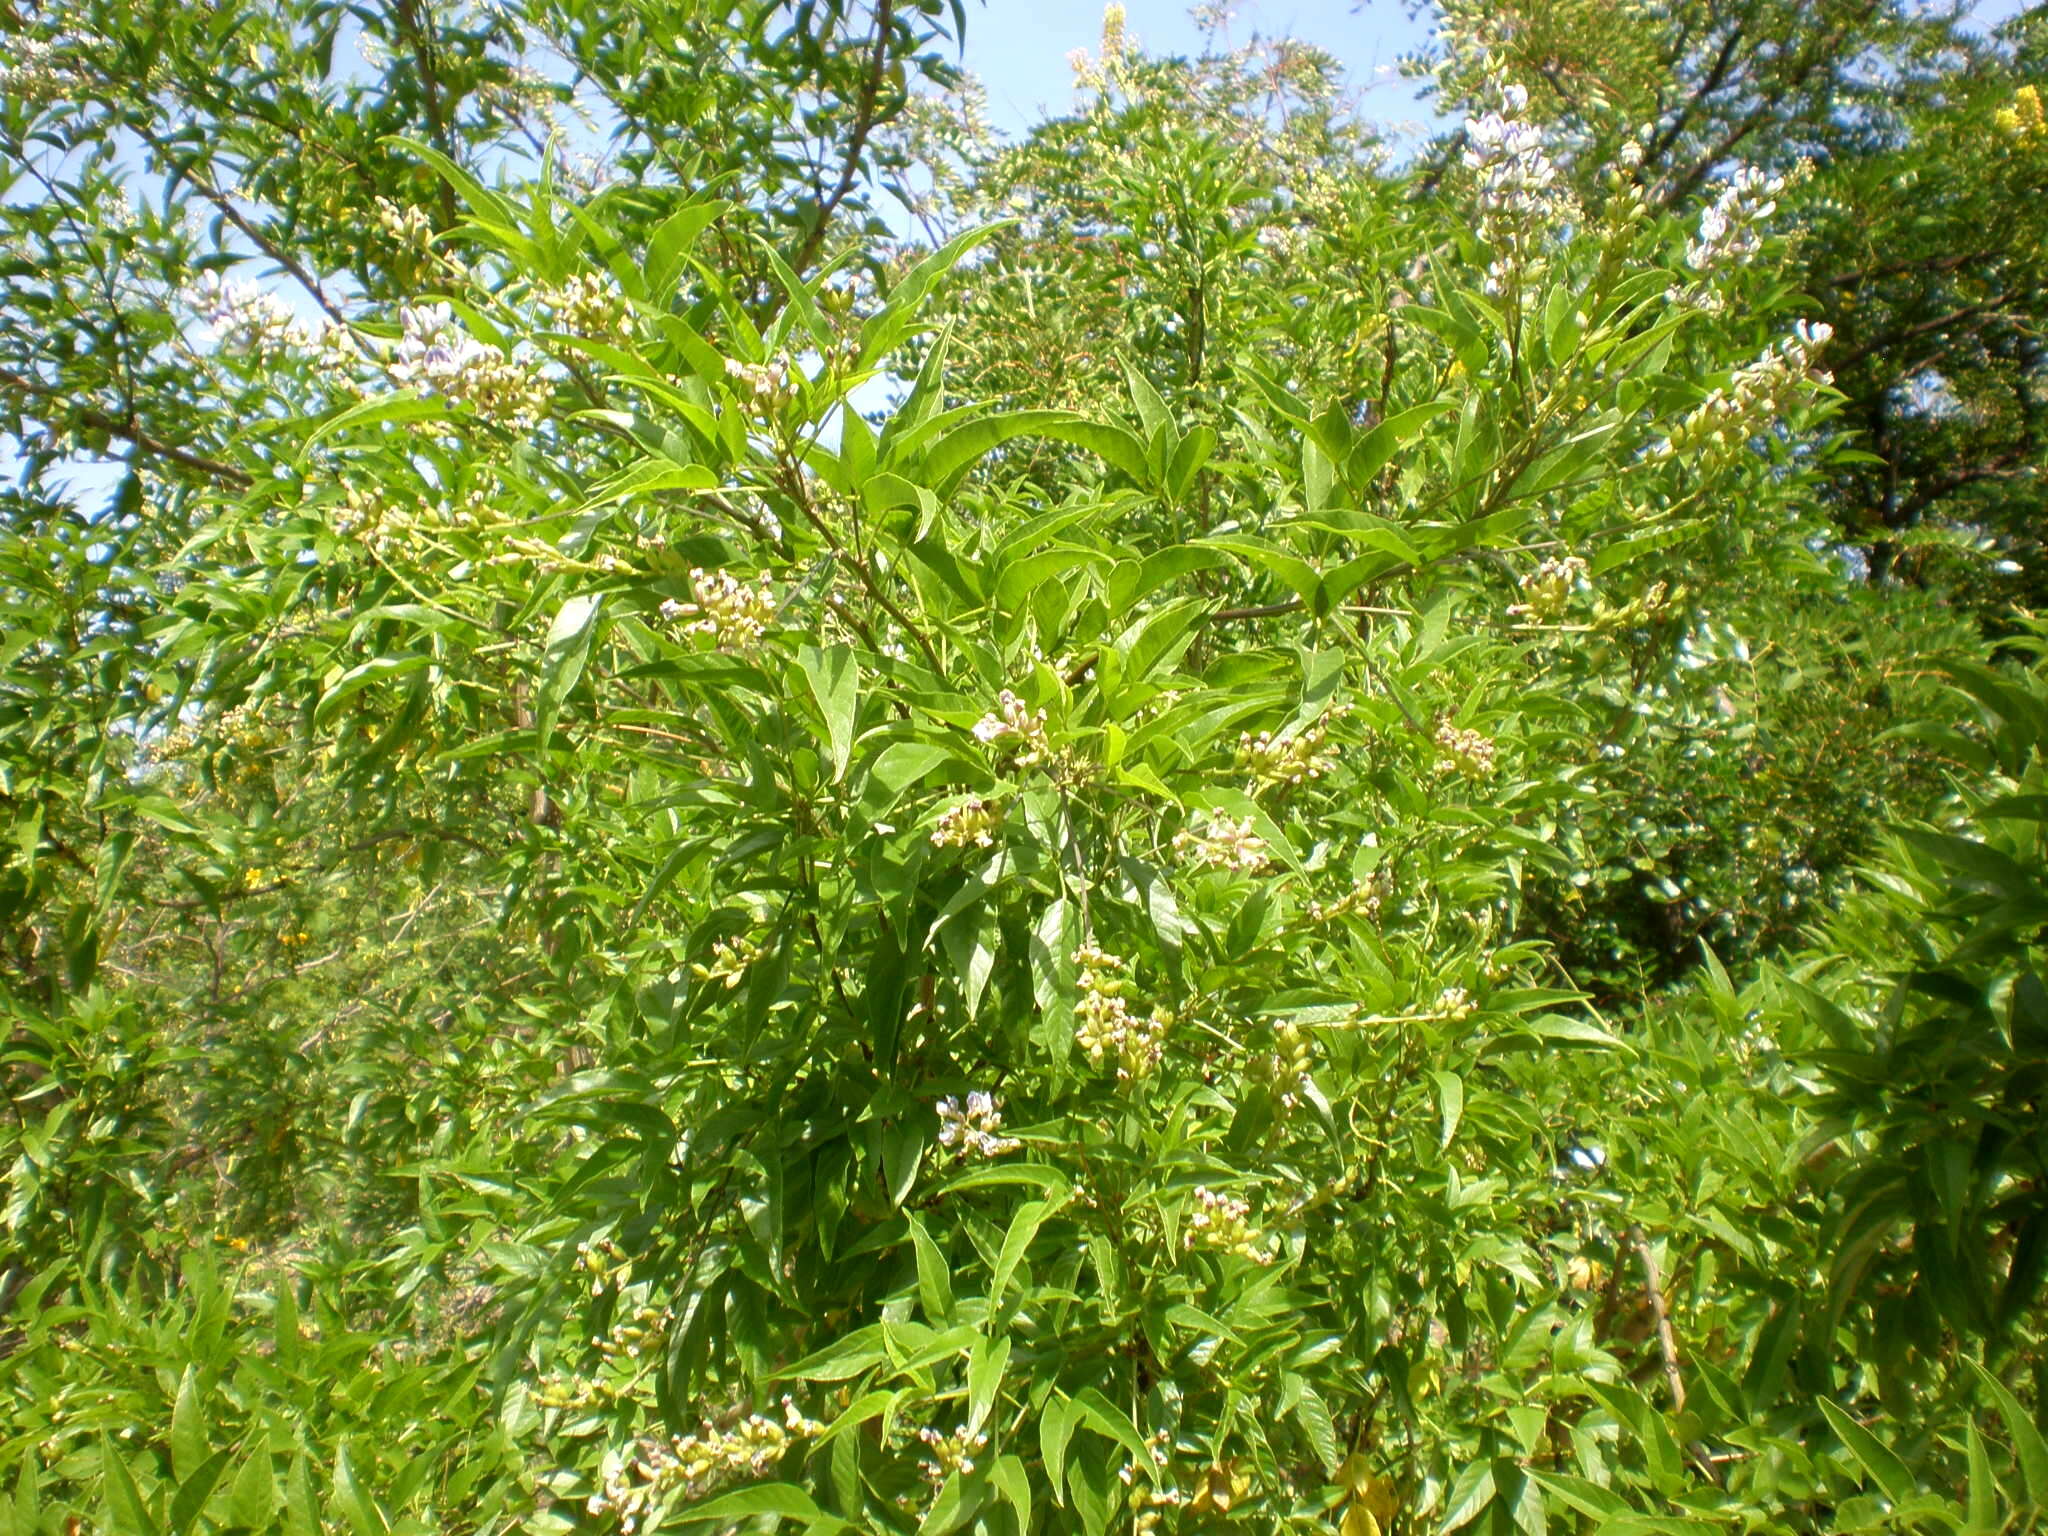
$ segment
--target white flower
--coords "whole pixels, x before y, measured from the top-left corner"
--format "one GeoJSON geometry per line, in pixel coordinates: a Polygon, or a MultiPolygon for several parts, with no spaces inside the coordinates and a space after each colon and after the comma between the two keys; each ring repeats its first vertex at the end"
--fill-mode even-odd
{"type": "Polygon", "coordinates": [[[224,278],[215,272],[206,272],[186,291],[185,299],[223,348],[266,355],[289,349],[308,350],[321,342],[321,328],[301,318],[281,295],[253,284],[224,278]]]}
{"type": "Polygon", "coordinates": [[[1224,816],[1212,816],[1200,830],[1190,828],[1182,830],[1173,840],[1173,851],[1184,860],[1199,867],[1228,870],[1248,874],[1260,873],[1272,867],[1267,844],[1255,831],[1252,817],[1237,823],[1224,816]]]}
{"type": "Polygon", "coordinates": [[[970,844],[984,848],[991,847],[1002,824],[1003,816],[1001,805],[976,797],[943,812],[929,840],[936,846],[964,847],[970,844]]]}
{"type": "Polygon", "coordinates": [[[1555,160],[1550,156],[1539,126],[1521,119],[1528,106],[1527,91],[1511,84],[1502,92],[1500,108],[1466,120],[1463,164],[1476,176],[1480,217],[1478,234],[1494,251],[1481,287],[1489,294],[1527,293],[1541,276],[1549,237],[1573,219],[1575,206],[1555,160]]]}
{"type": "Polygon", "coordinates": [[[721,650],[745,650],[758,643],[777,619],[778,605],[773,589],[764,582],[752,588],[724,571],[710,572],[694,567],[690,573],[693,600],[687,604],[665,599],[659,611],[665,619],[693,617],[685,632],[710,636],[721,650]]]}
{"type": "Polygon", "coordinates": [[[479,413],[515,425],[531,425],[543,416],[552,392],[545,379],[509,356],[499,347],[478,341],[460,328],[448,303],[400,308],[401,335],[392,353],[391,373],[402,386],[421,388],[450,400],[468,403],[479,413]]]}
{"type": "Polygon", "coordinates": [[[1762,225],[1776,209],[1776,200],[1788,184],[1783,176],[1769,176],[1753,166],[1742,166],[1724,183],[1713,203],[1702,211],[1696,237],[1687,246],[1686,263],[1703,272],[1749,260],[1762,250],[1762,225]]]}
{"type": "Polygon", "coordinates": [[[978,741],[988,745],[1015,738],[1019,746],[1013,755],[1016,767],[1027,768],[1045,760],[1051,755],[1046,729],[1047,712],[1042,708],[1034,715],[1013,691],[1006,689],[999,694],[996,709],[985,716],[972,727],[972,732],[978,741]]]}
{"type": "Polygon", "coordinates": [[[1022,1144],[1015,1139],[998,1135],[1002,1125],[1000,1103],[990,1093],[978,1090],[969,1093],[964,1111],[956,1098],[941,1099],[935,1107],[940,1120],[939,1142],[942,1146],[957,1150],[964,1157],[994,1157],[1014,1150],[1022,1144]]]}
{"type": "Polygon", "coordinates": [[[28,104],[42,105],[63,100],[70,88],[69,73],[48,41],[30,35],[17,35],[6,40],[14,55],[13,62],[0,69],[0,94],[28,104]]]}
{"type": "Polygon", "coordinates": [[[1200,1247],[1237,1254],[1259,1264],[1272,1263],[1273,1254],[1267,1240],[1261,1238],[1249,1221],[1250,1209],[1248,1203],[1202,1187],[1195,1189],[1195,1209],[1190,1213],[1182,1244],[1190,1250],[1200,1247]]]}

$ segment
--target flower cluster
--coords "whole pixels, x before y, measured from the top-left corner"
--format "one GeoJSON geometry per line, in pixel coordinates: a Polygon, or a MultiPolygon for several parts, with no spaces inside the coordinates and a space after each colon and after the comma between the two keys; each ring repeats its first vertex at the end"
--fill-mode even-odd
{"type": "Polygon", "coordinates": [[[608,1385],[580,1375],[565,1375],[560,1372],[549,1372],[536,1383],[531,1394],[533,1401],[543,1408],[567,1412],[602,1406],[617,1396],[608,1385]]]}
{"type": "Polygon", "coordinates": [[[1199,867],[1253,874],[1263,872],[1271,867],[1268,845],[1254,830],[1253,820],[1248,817],[1239,822],[1213,814],[1199,830],[1191,827],[1178,832],[1171,843],[1175,854],[1185,862],[1199,867]]]}
{"type": "Polygon", "coordinates": [[[758,412],[766,413],[786,403],[794,394],[791,365],[787,357],[778,356],[767,363],[751,364],[728,358],[725,363],[726,374],[740,385],[753,408],[758,412]]]}
{"type": "Polygon", "coordinates": [[[559,329],[593,338],[603,338],[615,335],[622,329],[626,316],[624,301],[616,289],[595,273],[576,274],[562,284],[538,289],[534,297],[550,311],[559,329]]]}
{"type": "Polygon", "coordinates": [[[986,745],[1013,740],[1018,744],[1011,756],[1016,767],[1027,768],[1047,760],[1052,754],[1046,730],[1047,712],[1042,708],[1034,714],[1013,691],[1006,689],[999,694],[995,710],[985,715],[972,729],[975,738],[986,745]]]}
{"type": "Polygon", "coordinates": [[[1576,555],[1560,558],[1545,558],[1534,572],[1524,575],[1518,584],[1524,601],[1509,607],[1508,614],[1540,623],[1553,623],[1564,615],[1574,592],[1587,578],[1588,564],[1576,555]]]}
{"type": "Polygon", "coordinates": [[[1157,1068],[1163,1053],[1163,1039],[1171,1018],[1159,1009],[1143,1020],[1132,1013],[1125,994],[1129,984],[1123,974],[1126,961],[1086,944],[1076,954],[1080,995],[1077,1010],[1076,1042],[1097,1068],[1113,1061],[1118,1079],[1127,1081],[1145,1077],[1157,1068]]]}
{"type": "Polygon", "coordinates": [[[479,415],[515,426],[531,426],[543,416],[552,395],[548,381],[498,347],[476,340],[459,327],[449,304],[401,307],[401,334],[391,356],[391,376],[404,387],[417,387],[471,406],[479,415]]]}
{"type": "Polygon", "coordinates": [[[2018,88],[2010,105],[1994,112],[1994,125],[2009,137],[2025,142],[2048,140],[2048,114],[2044,114],[2044,108],[2038,88],[2031,83],[2018,88]]]}
{"type": "Polygon", "coordinates": [[[1378,921],[1388,884],[1385,870],[1375,871],[1371,881],[1355,883],[1353,888],[1335,901],[1327,903],[1312,900],[1307,907],[1306,914],[1310,921],[1319,924],[1328,923],[1356,913],[1362,914],[1368,921],[1378,921]]]}
{"type": "Polygon", "coordinates": [[[597,1342],[597,1348],[607,1362],[615,1365],[625,1361],[638,1361],[644,1353],[658,1353],[658,1346],[671,1319],[670,1314],[643,1303],[615,1321],[608,1334],[597,1342]]]}
{"type": "Polygon", "coordinates": [[[630,1279],[631,1261],[617,1242],[609,1237],[577,1243],[575,1263],[576,1269],[591,1276],[590,1295],[599,1297],[611,1283],[625,1284],[630,1279]]]}
{"type": "Polygon", "coordinates": [[[1523,118],[1528,106],[1527,90],[1512,84],[1501,92],[1501,108],[1466,120],[1463,164],[1475,174],[1480,212],[1479,235],[1495,252],[1482,287],[1489,295],[1528,291],[1540,275],[1542,242],[1569,217],[1570,199],[1561,172],[1546,146],[1540,128],[1523,118]]]}
{"type": "Polygon", "coordinates": [[[1265,1080],[1275,1100],[1283,1110],[1292,1110],[1297,1104],[1313,1063],[1312,1047],[1306,1032],[1298,1025],[1291,1022],[1282,1022],[1273,1028],[1273,1048],[1254,1063],[1254,1073],[1265,1080]]]}
{"type": "Polygon", "coordinates": [[[1659,580],[1625,603],[1612,607],[1604,600],[1597,606],[1593,619],[1594,628],[1604,630],[1620,630],[1641,628],[1664,620],[1669,617],[1688,592],[1684,585],[1674,588],[1667,582],[1659,580]]]}
{"type": "Polygon", "coordinates": [[[1754,166],[1742,166],[1723,184],[1713,203],[1702,212],[1696,237],[1687,244],[1686,264],[1704,273],[1753,259],[1762,249],[1762,225],[1777,208],[1777,200],[1788,184],[1784,176],[1770,176],[1754,166]]]}
{"type": "Polygon", "coordinates": [[[720,981],[729,990],[737,988],[753,964],[761,958],[763,950],[742,934],[718,941],[714,946],[710,964],[692,964],[691,971],[702,982],[720,981]]]}
{"type": "Polygon", "coordinates": [[[395,505],[380,488],[351,482],[344,490],[341,504],[332,511],[328,520],[335,532],[346,535],[360,533],[374,536],[388,521],[395,524],[404,521],[404,511],[395,505]]]}
{"type": "Polygon", "coordinates": [[[1716,389],[1678,424],[1670,438],[1653,449],[1654,456],[1666,458],[1689,453],[1698,455],[1704,470],[1732,461],[1741,455],[1755,436],[1768,428],[1808,384],[1827,385],[1832,376],[1815,365],[1814,355],[1833,335],[1829,324],[1800,321],[1792,333],[1735,373],[1726,389],[1716,389]]]}
{"type": "Polygon", "coordinates": [[[1075,75],[1076,90],[1102,90],[1119,81],[1129,44],[1126,7],[1118,0],[1111,0],[1104,9],[1099,58],[1090,56],[1085,48],[1071,50],[1066,58],[1075,75]]]}
{"type": "Polygon", "coordinates": [[[1490,738],[1475,730],[1459,728],[1447,720],[1439,723],[1434,739],[1440,754],[1437,766],[1439,773],[1457,772],[1472,778],[1481,778],[1492,774],[1495,765],[1496,745],[1490,738]]]}
{"type": "Polygon", "coordinates": [[[417,261],[423,263],[432,259],[435,234],[429,214],[419,207],[402,205],[379,195],[374,201],[373,210],[376,223],[383,234],[406,251],[417,261]]]}
{"type": "Polygon", "coordinates": [[[803,1416],[786,1396],[781,1423],[754,1413],[730,1430],[720,1431],[705,1423],[702,1433],[664,1441],[649,1439],[639,1442],[638,1455],[606,1476],[601,1493],[591,1495],[585,1508],[590,1515],[617,1515],[622,1531],[632,1536],[672,1494],[680,1493],[694,1500],[737,1478],[765,1476],[779,1463],[794,1440],[816,1434],[822,1426],[803,1416]]]}
{"type": "Polygon", "coordinates": [[[320,328],[299,317],[281,295],[253,284],[225,278],[215,272],[206,272],[186,291],[186,301],[223,347],[267,357],[290,349],[305,350],[318,345],[320,328]]]}
{"type": "Polygon", "coordinates": [[[1195,1189],[1195,1207],[1189,1216],[1183,1239],[1185,1247],[1191,1250],[1199,1247],[1236,1254],[1257,1263],[1271,1263],[1273,1256],[1271,1249],[1249,1221],[1250,1209],[1248,1203],[1203,1187],[1195,1189]]]}
{"type": "Polygon", "coordinates": [[[1541,132],[1534,124],[1521,120],[1529,102],[1526,88],[1510,85],[1502,92],[1502,108],[1466,120],[1463,163],[1475,173],[1482,202],[1488,210],[1500,213],[1527,211],[1539,207],[1559,183],[1559,173],[1544,144],[1541,132]]]}
{"type": "Polygon", "coordinates": [[[219,745],[254,752],[276,744],[278,735],[288,728],[287,717],[278,711],[282,701],[274,694],[259,700],[246,700],[222,712],[213,726],[211,734],[219,745]]]}
{"type": "Polygon", "coordinates": [[[42,105],[63,99],[70,89],[67,75],[50,43],[32,36],[22,35],[8,39],[8,44],[15,56],[12,62],[0,70],[0,95],[29,104],[42,105]]]}
{"type": "Polygon", "coordinates": [[[986,1446],[988,1441],[987,1433],[972,1433],[967,1425],[961,1424],[950,1434],[943,1434],[929,1426],[919,1429],[918,1438],[928,1449],[931,1455],[920,1461],[920,1471],[934,1485],[942,1483],[955,1472],[964,1477],[971,1475],[975,1467],[972,1453],[986,1446]]]}
{"type": "Polygon", "coordinates": [[[1476,1005],[1468,991],[1464,987],[1452,986],[1442,989],[1429,1013],[1434,1017],[1455,1021],[1466,1019],[1475,1011],[1476,1005]]]}
{"type": "Polygon", "coordinates": [[[1336,749],[1326,744],[1326,730],[1320,725],[1297,734],[1284,734],[1278,737],[1267,731],[1241,734],[1236,751],[1236,766],[1250,775],[1253,791],[1279,786],[1298,786],[1326,774],[1335,763],[1336,749]]]}
{"type": "Polygon", "coordinates": [[[998,1135],[1002,1125],[1000,1102],[987,1092],[976,1090],[968,1094],[964,1110],[957,1099],[948,1096],[935,1105],[940,1122],[939,1141],[941,1146],[957,1149],[963,1157],[993,1157],[1015,1150],[1021,1143],[1015,1139],[998,1135]]]}
{"type": "Polygon", "coordinates": [[[987,848],[992,846],[1003,821],[1002,808],[998,803],[974,797],[942,813],[929,839],[937,847],[964,847],[970,845],[987,848]]]}
{"type": "Polygon", "coordinates": [[[721,650],[749,649],[763,637],[777,618],[778,604],[773,589],[766,583],[751,587],[724,571],[710,572],[694,567],[689,576],[693,601],[685,603],[667,599],[660,607],[661,616],[670,620],[695,617],[684,632],[709,636],[721,650]]]}

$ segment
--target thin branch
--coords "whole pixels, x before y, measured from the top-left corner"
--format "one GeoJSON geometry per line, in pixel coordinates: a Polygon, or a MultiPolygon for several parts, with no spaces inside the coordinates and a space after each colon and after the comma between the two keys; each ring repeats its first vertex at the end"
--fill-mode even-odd
{"type": "Polygon", "coordinates": [[[1234,622],[1281,616],[1302,609],[1304,605],[1302,598],[1293,598],[1282,602],[1257,606],[1222,609],[1210,615],[1207,622],[1234,622]]]}
{"type": "MultiPolygon", "coordinates": [[[[151,456],[207,476],[237,490],[247,489],[254,483],[253,477],[239,468],[157,439],[130,417],[124,420],[91,406],[75,406],[66,412],[69,421],[80,427],[109,434],[130,443],[151,456]]],[[[0,385],[33,401],[69,401],[65,392],[5,369],[0,369],[0,385]]]]}
{"type": "Polygon", "coordinates": [[[893,24],[894,0],[879,0],[875,14],[875,28],[869,64],[856,104],[855,119],[835,188],[819,202],[817,221],[789,266],[800,278],[823,246],[832,217],[851,192],[858,175],[862,156],[876,122],[876,108],[888,61],[888,44],[893,24]]]}
{"type": "Polygon", "coordinates": [[[1655,1328],[1661,1359],[1674,1413],[1684,1411],[1686,1395],[1679,1367],[1676,1343],[1663,1295],[1659,1268],[1652,1248],[1640,1225],[1631,1225],[1626,1236],[1639,1258],[1644,1274],[1647,1299],[1655,1328]]]}
{"type": "Polygon", "coordinates": [[[320,283],[306,268],[268,236],[194,163],[182,163],[172,147],[146,128],[137,127],[137,136],[168,165],[181,171],[198,193],[263,254],[296,281],[334,323],[346,329],[353,329],[345,314],[329,297],[320,283]]]}
{"type": "MultiPolygon", "coordinates": [[[[428,120],[429,132],[436,148],[453,163],[457,157],[442,101],[435,61],[435,42],[424,25],[414,0],[398,0],[392,9],[395,19],[411,45],[422,88],[422,99],[428,120]]],[[[440,179],[439,198],[444,224],[453,225],[457,215],[453,187],[444,179],[440,179]]]]}

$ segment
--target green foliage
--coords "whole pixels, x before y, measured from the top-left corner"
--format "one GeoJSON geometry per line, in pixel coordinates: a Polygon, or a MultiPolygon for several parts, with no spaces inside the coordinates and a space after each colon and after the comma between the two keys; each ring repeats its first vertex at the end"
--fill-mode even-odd
{"type": "Polygon", "coordinates": [[[1851,580],[1819,516],[1853,458],[1783,241],[1703,263],[1693,207],[1584,169],[1503,93],[1457,168],[1389,171],[1310,53],[1142,60],[1110,25],[1085,109],[1002,155],[934,167],[933,248],[907,248],[844,218],[924,141],[905,81],[945,16],[874,8],[516,7],[180,14],[150,63],[140,11],[88,5],[39,22],[9,80],[12,272],[0,338],[23,480],[0,507],[0,783],[8,937],[0,1517],[15,1531],[950,1531],[2019,1530],[2048,1499],[2038,1425],[2043,695],[2037,665],[1991,655],[1933,598],[1851,580]],[[590,180],[510,102],[598,101],[609,155],[590,180]],[[168,177],[133,227],[100,211],[141,169],[168,177]],[[67,477],[71,449],[119,455],[108,503],[67,477]],[[300,297],[199,282],[236,266],[284,274],[300,297]]]}

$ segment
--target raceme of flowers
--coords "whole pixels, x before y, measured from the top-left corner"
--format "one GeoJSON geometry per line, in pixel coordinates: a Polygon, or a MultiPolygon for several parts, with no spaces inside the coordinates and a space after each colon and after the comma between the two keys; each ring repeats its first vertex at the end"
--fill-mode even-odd
{"type": "Polygon", "coordinates": [[[1286,734],[1276,737],[1268,731],[1241,734],[1236,752],[1236,767],[1250,774],[1253,790],[1284,786],[1298,786],[1324,775],[1335,765],[1336,749],[1326,744],[1326,729],[1319,725],[1297,734],[1286,734]]]}
{"type": "Polygon", "coordinates": [[[1261,1237],[1250,1221],[1249,1203],[1203,1187],[1196,1187],[1194,1208],[1190,1213],[1183,1237],[1184,1246],[1189,1249],[1202,1248],[1235,1254],[1260,1264],[1271,1263],[1274,1256],[1269,1242],[1261,1237]]]}
{"type": "Polygon", "coordinates": [[[444,303],[400,308],[401,334],[391,356],[391,374],[401,386],[421,388],[451,401],[469,404],[479,415],[514,426],[531,426],[542,417],[552,397],[552,388],[542,375],[496,346],[476,340],[457,324],[451,307],[444,303]]]}
{"type": "Polygon", "coordinates": [[[609,1237],[592,1241],[579,1242],[576,1248],[576,1269],[591,1275],[590,1294],[598,1297],[610,1284],[626,1284],[631,1278],[631,1261],[617,1242],[609,1237]]]}
{"type": "Polygon", "coordinates": [[[994,1157],[1014,1150],[1022,1144],[1016,1139],[999,1135],[1002,1124],[1000,1102],[986,1091],[976,1090],[969,1093],[964,1108],[956,1098],[946,1097],[935,1106],[940,1121],[939,1144],[968,1157],[994,1157]]]}
{"type": "Polygon", "coordinates": [[[937,847],[964,847],[970,845],[985,848],[992,847],[1003,822],[1003,811],[999,803],[974,797],[942,813],[929,839],[937,847]]]}
{"type": "Polygon", "coordinates": [[[1282,1022],[1273,1029],[1274,1047],[1254,1063],[1254,1074],[1264,1078],[1278,1105],[1285,1111],[1297,1106],[1313,1062],[1313,1050],[1306,1031],[1293,1022],[1282,1022]]]}
{"type": "Polygon", "coordinates": [[[1272,867],[1268,844],[1255,832],[1252,818],[1235,821],[1220,815],[1212,815],[1200,829],[1189,827],[1176,834],[1172,846],[1175,853],[1183,862],[1199,868],[1219,869],[1248,874],[1260,873],[1272,867]]]}
{"type": "Polygon", "coordinates": [[[11,99],[35,105],[44,105],[64,99],[71,89],[68,75],[50,43],[32,36],[18,35],[7,39],[7,44],[14,54],[13,61],[0,70],[0,93],[11,99]]]}
{"type": "Polygon", "coordinates": [[[931,1455],[920,1461],[920,1472],[934,1485],[942,1483],[955,1472],[964,1477],[972,1474],[976,1466],[971,1453],[986,1446],[989,1438],[986,1433],[975,1434],[963,1423],[950,1434],[943,1434],[929,1426],[919,1429],[918,1438],[928,1449],[931,1455]]]}
{"type": "Polygon", "coordinates": [[[268,358],[289,350],[311,352],[332,346],[343,348],[349,362],[356,359],[345,328],[314,322],[300,316],[280,294],[256,285],[209,272],[202,274],[185,293],[185,300],[223,348],[268,358]]]}
{"type": "Polygon", "coordinates": [[[1678,424],[1671,437],[1651,451],[1656,457],[1695,455],[1704,470],[1738,459],[1755,437],[1767,430],[1809,385],[1827,385],[1832,376],[1815,365],[1814,355],[1833,335],[1829,324],[1800,321],[1791,334],[1734,374],[1727,389],[1716,389],[1678,424]]]}
{"type": "Polygon", "coordinates": [[[1682,585],[1675,587],[1660,579],[1625,603],[1614,606],[1603,600],[1597,604],[1592,619],[1593,628],[1600,630],[1618,630],[1639,628],[1668,619],[1687,595],[1687,589],[1682,585]]]}
{"type": "Polygon", "coordinates": [[[1524,575],[1518,584],[1524,601],[1509,607],[1508,614],[1540,623],[1552,623],[1565,615],[1573,593],[1587,580],[1588,566],[1584,560],[1576,556],[1543,559],[1535,571],[1524,575]]]}
{"type": "Polygon", "coordinates": [[[1476,1004],[1467,990],[1463,987],[1451,986],[1441,991],[1427,1016],[1456,1021],[1469,1017],[1476,1010],[1476,1004]]]}
{"type": "Polygon", "coordinates": [[[691,970],[698,980],[705,982],[721,982],[728,990],[737,988],[753,964],[761,958],[763,952],[759,946],[744,936],[736,935],[715,943],[709,964],[693,964],[691,970]]]}
{"type": "Polygon", "coordinates": [[[763,1477],[775,1468],[794,1441],[817,1434],[823,1426],[803,1416],[790,1398],[784,1397],[782,1422],[753,1413],[729,1430],[719,1430],[706,1423],[700,1433],[664,1441],[649,1438],[639,1443],[638,1454],[605,1477],[602,1491],[589,1497],[586,1508],[591,1515],[616,1515],[622,1531],[632,1536],[669,1496],[680,1493],[693,1501],[734,1479],[763,1477]]]}
{"type": "Polygon", "coordinates": [[[1478,731],[1457,727],[1447,720],[1439,723],[1434,739],[1440,754],[1437,766],[1440,773],[1455,772],[1471,778],[1485,777],[1493,773],[1497,747],[1492,740],[1478,731]]]}
{"type": "Polygon", "coordinates": [[[695,617],[684,632],[710,636],[721,650],[739,650],[751,647],[763,637],[777,618],[778,604],[773,589],[766,583],[751,587],[724,571],[710,572],[694,567],[689,574],[693,600],[685,603],[670,599],[661,604],[660,615],[670,620],[695,617]]]}
{"type": "Polygon", "coordinates": [[[1524,88],[1513,84],[1502,91],[1500,108],[1466,120],[1463,164],[1475,174],[1480,212],[1479,235],[1495,252],[1482,287],[1490,295],[1529,292],[1541,275],[1543,240],[1570,218],[1571,198],[1558,165],[1549,152],[1538,126],[1524,118],[1529,98],[1524,88]]]}
{"type": "Polygon", "coordinates": [[[1777,208],[1777,199],[1789,184],[1784,176],[1771,176],[1752,166],[1742,166],[1724,183],[1715,199],[1701,214],[1697,235],[1687,245],[1686,262],[1702,273],[1741,263],[1755,257],[1762,250],[1762,225],[1777,208]]]}
{"type": "Polygon", "coordinates": [[[1080,996],[1076,1011],[1078,1020],[1074,1039],[1095,1067],[1113,1064],[1119,1081],[1139,1080],[1155,1070],[1163,1056],[1163,1038],[1172,1019],[1165,1011],[1156,1009],[1145,1019],[1133,1014],[1126,996],[1129,983],[1124,974],[1126,961],[1086,944],[1075,955],[1080,996]]]}
{"type": "Polygon", "coordinates": [[[1013,691],[1006,689],[999,694],[995,710],[984,716],[972,729],[975,738],[986,745],[1015,742],[1011,757],[1016,767],[1028,768],[1049,759],[1051,751],[1046,731],[1047,712],[1042,708],[1034,715],[1013,691]]]}
{"type": "Polygon", "coordinates": [[[397,245],[409,251],[422,262],[433,258],[434,232],[431,219],[424,209],[402,205],[380,195],[374,202],[374,215],[380,230],[397,245]]]}
{"type": "Polygon", "coordinates": [[[725,364],[726,374],[742,387],[751,405],[756,411],[764,414],[786,403],[794,394],[792,366],[786,357],[779,356],[767,363],[751,364],[729,358],[725,364]]]}
{"type": "Polygon", "coordinates": [[[1334,902],[1326,903],[1315,901],[1309,903],[1305,913],[1312,922],[1320,924],[1333,922],[1356,913],[1362,914],[1370,922],[1378,919],[1386,894],[1383,885],[1387,878],[1386,870],[1376,871],[1370,882],[1359,882],[1334,902]]]}
{"type": "Polygon", "coordinates": [[[535,291],[535,299],[551,312],[558,328],[591,338],[605,338],[617,335],[625,325],[627,314],[623,297],[616,289],[596,274],[585,273],[573,276],[561,285],[542,287],[535,291]]]}

